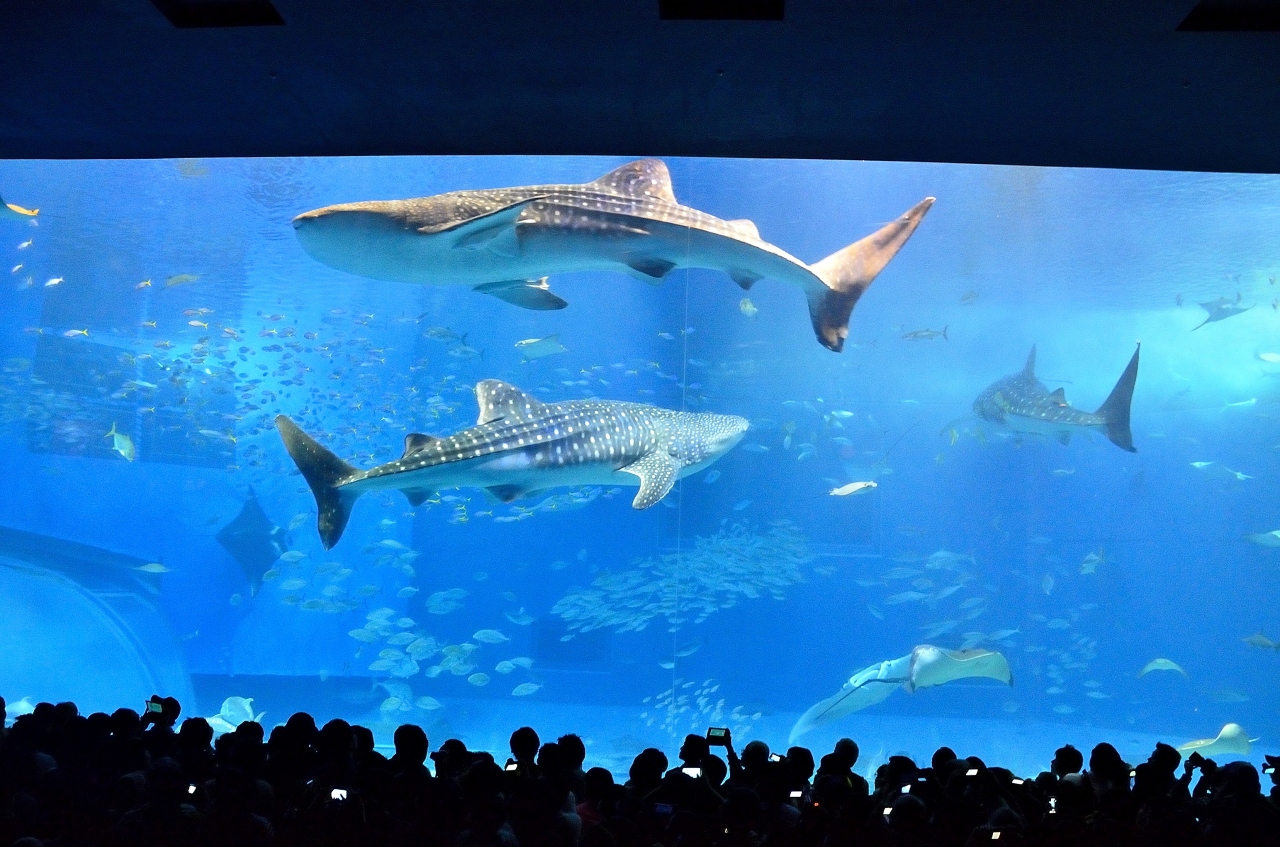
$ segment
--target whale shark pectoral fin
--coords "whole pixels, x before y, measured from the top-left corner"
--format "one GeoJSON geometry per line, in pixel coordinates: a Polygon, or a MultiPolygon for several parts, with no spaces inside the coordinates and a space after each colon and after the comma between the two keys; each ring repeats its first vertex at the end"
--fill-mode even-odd
{"type": "Polygon", "coordinates": [[[512,484],[500,485],[486,487],[485,491],[502,503],[509,503],[524,495],[526,492],[521,486],[512,484]]]}
{"type": "Polygon", "coordinates": [[[568,306],[568,302],[551,292],[546,277],[534,280],[524,280],[502,281],[475,286],[473,290],[490,295],[513,305],[530,310],[559,310],[568,306]]]}
{"type": "Polygon", "coordinates": [[[669,273],[676,267],[676,263],[661,258],[641,257],[630,257],[623,260],[624,264],[632,270],[643,281],[656,284],[662,282],[669,273]]]}
{"type": "Polygon", "coordinates": [[[401,458],[403,459],[421,451],[439,440],[435,437],[430,435],[419,433],[410,433],[405,436],[404,452],[401,458]]]}
{"type": "Polygon", "coordinates": [[[476,426],[482,426],[502,419],[523,420],[535,414],[545,406],[542,402],[511,384],[498,380],[491,379],[478,382],[475,389],[479,411],[476,426]]]}
{"type": "Polygon", "coordinates": [[[533,200],[529,199],[489,214],[469,219],[450,228],[439,230],[424,226],[417,231],[424,235],[442,234],[451,239],[451,248],[457,250],[486,250],[505,257],[513,258],[519,255],[518,220],[533,200]]]}
{"type": "Polygon", "coordinates": [[[642,159],[624,165],[600,177],[588,184],[603,188],[613,193],[629,197],[647,197],[677,204],[668,168],[662,161],[655,159],[642,159]]]}
{"type": "Polygon", "coordinates": [[[638,461],[619,469],[640,478],[639,490],[633,501],[633,508],[640,510],[649,508],[658,502],[669,493],[677,479],[679,468],[675,460],[666,451],[650,453],[638,461]]]}
{"type": "Polygon", "coordinates": [[[422,505],[431,495],[434,492],[424,489],[403,489],[402,492],[406,497],[411,506],[415,508],[422,505]]]}

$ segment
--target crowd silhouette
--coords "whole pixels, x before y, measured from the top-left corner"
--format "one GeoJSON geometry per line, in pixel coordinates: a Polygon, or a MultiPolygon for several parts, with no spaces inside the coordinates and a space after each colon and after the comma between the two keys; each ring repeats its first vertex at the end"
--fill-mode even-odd
{"type": "Polygon", "coordinates": [[[1109,743],[1096,745],[1087,759],[1071,745],[1058,749],[1048,771],[1028,778],[942,747],[924,764],[896,755],[875,770],[874,785],[855,772],[860,749],[846,738],[818,760],[803,746],[775,754],[761,741],[748,742],[738,755],[730,732],[686,736],[674,765],[656,747],[638,751],[622,784],[605,768],[582,768],[588,752],[577,734],[544,743],[529,726],[515,730],[505,762],[449,738],[434,753],[422,728],[403,724],[394,733],[394,756],[378,753],[371,730],[336,718],[319,727],[309,714],[297,713],[268,733],[250,721],[219,737],[202,717],[182,720],[176,699],[153,697],[142,714],[126,708],[83,716],[73,703],[41,703],[0,732],[0,847],[222,847],[366,847],[812,847],[1005,844],[1170,847],[1250,847],[1280,844],[1280,759],[1266,756],[1267,794],[1256,766],[1240,761],[1221,764],[1159,743],[1146,761],[1131,767],[1109,743]]]}

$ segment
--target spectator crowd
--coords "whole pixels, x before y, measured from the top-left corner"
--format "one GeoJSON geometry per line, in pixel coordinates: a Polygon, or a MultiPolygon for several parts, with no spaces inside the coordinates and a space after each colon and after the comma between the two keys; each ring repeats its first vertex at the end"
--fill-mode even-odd
{"type": "Polygon", "coordinates": [[[246,722],[219,737],[202,717],[180,720],[180,704],[155,696],[142,714],[129,709],[82,715],[73,703],[41,703],[0,732],[0,847],[383,847],[826,847],[1001,844],[1169,847],[1280,847],[1280,759],[1267,757],[1261,771],[1243,760],[1221,764],[1159,743],[1145,762],[1130,766],[1110,744],[1098,743],[1088,757],[1069,745],[1058,750],[1047,772],[1022,776],[942,747],[924,764],[896,755],[876,769],[872,784],[856,772],[859,746],[846,738],[819,759],[803,746],[773,753],[762,741],[750,741],[737,752],[729,732],[686,736],[674,763],[656,747],[638,751],[623,782],[603,768],[583,769],[588,754],[581,738],[572,734],[544,743],[529,726],[514,731],[505,761],[450,738],[431,753],[427,735],[415,724],[401,725],[394,733],[394,755],[378,753],[371,730],[336,718],[319,727],[310,714],[298,713],[267,733],[259,723],[246,722]]]}

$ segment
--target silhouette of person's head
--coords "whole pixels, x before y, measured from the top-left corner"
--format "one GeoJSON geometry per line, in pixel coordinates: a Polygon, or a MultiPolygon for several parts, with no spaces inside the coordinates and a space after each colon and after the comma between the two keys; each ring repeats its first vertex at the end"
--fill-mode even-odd
{"type": "Polygon", "coordinates": [[[797,783],[806,783],[812,776],[815,770],[815,763],[812,752],[805,747],[794,746],[789,748],[786,754],[785,761],[792,780],[797,783]]]}
{"type": "Polygon", "coordinates": [[[201,717],[187,719],[183,721],[178,732],[178,738],[180,746],[190,749],[201,749],[209,747],[213,738],[213,729],[205,719],[201,717]]]}
{"type": "Polygon", "coordinates": [[[709,754],[702,761],[701,766],[704,780],[713,788],[719,787],[724,781],[728,774],[727,764],[717,756],[709,754]]]}
{"type": "Polygon", "coordinates": [[[1162,742],[1158,742],[1147,763],[1162,774],[1173,775],[1181,761],[1181,754],[1172,746],[1162,742]]]}
{"type": "Polygon", "coordinates": [[[615,785],[612,773],[606,769],[598,767],[594,767],[585,772],[584,789],[585,798],[588,802],[599,803],[609,798],[614,790],[615,785]]]}
{"type": "Polygon", "coordinates": [[[428,737],[421,727],[411,724],[403,724],[396,729],[393,738],[396,760],[406,765],[424,765],[429,747],[428,737]]]}
{"type": "Polygon", "coordinates": [[[2,730],[7,720],[6,702],[3,697],[0,695],[0,728],[2,730]]]}
{"type": "Polygon", "coordinates": [[[836,743],[832,755],[836,757],[835,760],[840,766],[846,769],[850,769],[857,763],[860,753],[859,747],[852,739],[846,738],[841,738],[836,743]]]}
{"type": "Polygon", "coordinates": [[[526,726],[515,730],[510,737],[509,745],[512,755],[518,762],[532,764],[540,747],[540,740],[535,730],[526,726]]]}
{"type": "Polygon", "coordinates": [[[1089,772],[1101,777],[1113,783],[1128,783],[1128,767],[1114,747],[1110,743],[1102,742],[1095,746],[1091,752],[1089,763],[1089,772]]]}
{"type": "Polygon", "coordinates": [[[364,755],[375,753],[376,744],[373,732],[367,727],[360,725],[353,725],[352,730],[357,753],[364,755]]]}
{"type": "Polygon", "coordinates": [[[319,732],[315,720],[308,712],[297,712],[290,716],[285,725],[289,729],[290,733],[300,744],[309,745],[316,743],[319,732]]]}
{"type": "Polygon", "coordinates": [[[710,747],[705,737],[695,734],[687,734],[677,755],[685,767],[701,767],[703,761],[710,753],[710,747]]]}
{"type": "Polygon", "coordinates": [[[1056,750],[1050,769],[1053,774],[1060,777],[1073,773],[1077,773],[1082,769],[1084,760],[1082,752],[1072,745],[1068,744],[1056,750]]]}
{"type": "Polygon", "coordinates": [[[760,771],[768,761],[770,750],[765,742],[758,740],[753,740],[744,747],[741,756],[741,761],[744,769],[750,771],[760,771]]]}
{"type": "Polygon", "coordinates": [[[585,744],[579,736],[571,733],[561,736],[557,740],[565,767],[571,770],[577,770],[581,768],[585,760],[586,752],[585,744]]]}
{"type": "Polygon", "coordinates": [[[557,742],[549,742],[540,746],[537,757],[537,764],[540,770],[548,774],[560,774],[564,768],[563,756],[557,742]]]}
{"type": "Polygon", "coordinates": [[[646,748],[635,757],[629,770],[629,777],[631,784],[642,792],[646,792],[659,784],[669,764],[666,755],[656,748],[646,748]]]}
{"type": "Polygon", "coordinates": [[[957,756],[955,752],[951,747],[943,746],[937,749],[931,758],[931,766],[934,771],[940,771],[945,770],[948,764],[957,760],[957,756]]]}

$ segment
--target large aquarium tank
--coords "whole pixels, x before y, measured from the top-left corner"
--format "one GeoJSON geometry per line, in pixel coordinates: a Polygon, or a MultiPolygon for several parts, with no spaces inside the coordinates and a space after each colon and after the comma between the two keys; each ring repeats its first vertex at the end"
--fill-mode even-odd
{"type": "Polygon", "coordinates": [[[7,261],[0,297],[0,416],[4,493],[0,500],[0,688],[12,717],[47,699],[107,711],[161,693],[223,730],[251,718],[269,727],[300,710],[368,725],[383,745],[402,722],[502,755],[516,726],[585,737],[589,762],[621,773],[644,746],[675,751],[684,735],[727,726],[736,740],[827,750],[843,735],[862,745],[861,773],[902,752],[924,761],[939,744],[1027,773],[1045,768],[1056,746],[1110,741],[1133,762],[1155,743],[1213,739],[1218,759],[1280,750],[1280,614],[1280,240],[1280,179],[1270,176],[861,162],[571,157],[414,157],[0,162],[0,247],[7,261]]]}

